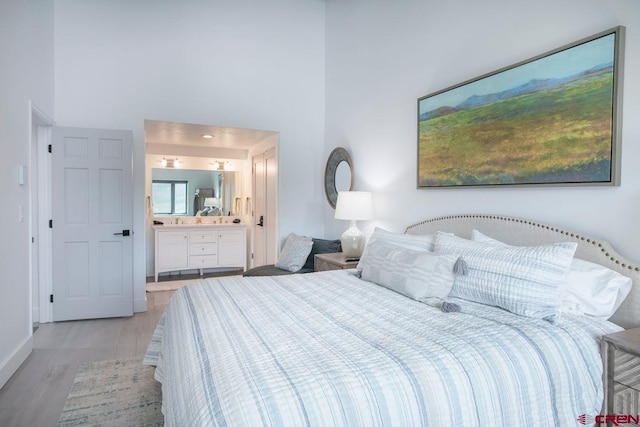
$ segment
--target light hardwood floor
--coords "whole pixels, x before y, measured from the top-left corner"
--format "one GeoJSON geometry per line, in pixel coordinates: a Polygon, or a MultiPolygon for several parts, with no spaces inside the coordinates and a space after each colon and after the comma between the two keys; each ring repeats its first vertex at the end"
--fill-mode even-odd
{"type": "Polygon", "coordinates": [[[34,334],[34,348],[32,353],[18,370],[0,391],[0,426],[7,427],[41,427],[56,426],[79,365],[83,363],[121,358],[143,357],[157,323],[174,291],[147,293],[148,311],[144,313],[136,313],[133,317],[62,322],[41,324],[34,334]]]}

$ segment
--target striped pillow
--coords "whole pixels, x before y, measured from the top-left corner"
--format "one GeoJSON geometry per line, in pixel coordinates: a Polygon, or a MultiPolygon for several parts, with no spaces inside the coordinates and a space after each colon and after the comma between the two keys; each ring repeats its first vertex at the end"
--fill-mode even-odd
{"type": "MultiPolygon", "coordinates": [[[[375,241],[380,241],[398,246],[407,249],[422,251],[429,251],[433,253],[436,234],[424,235],[414,235],[391,232],[378,227],[377,226],[369,239],[369,244],[365,249],[361,259],[366,257],[369,245],[375,241]]],[[[361,271],[363,267],[360,262],[356,268],[361,271]]]]}
{"type": "Polygon", "coordinates": [[[494,245],[481,243],[439,233],[436,238],[435,253],[460,255],[467,265],[469,274],[462,276],[456,276],[450,296],[499,307],[520,315],[535,318],[547,318],[554,321],[560,304],[558,288],[565,281],[577,244],[573,243],[557,243],[533,247],[499,247],[494,245]]]}
{"type": "MultiPolygon", "coordinates": [[[[612,316],[622,303],[630,291],[632,284],[631,279],[608,268],[601,265],[577,258],[574,258],[570,266],[565,283],[559,287],[559,293],[561,297],[560,311],[564,311],[589,315],[606,319],[612,316]]],[[[483,234],[479,231],[474,229],[471,236],[473,241],[502,246],[509,246],[504,243],[483,234]]]]}
{"type": "Polygon", "coordinates": [[[366,255],[360,260],[363,268],[361,278],[385,287],[401,294],[430,305],[436,305],[444,300],[448,295],[453,285],[454,279],[453,266],[459,257],[458,255],[438,255],[432,252],[407,249],[379,240],[371,241],[366,255]]]}

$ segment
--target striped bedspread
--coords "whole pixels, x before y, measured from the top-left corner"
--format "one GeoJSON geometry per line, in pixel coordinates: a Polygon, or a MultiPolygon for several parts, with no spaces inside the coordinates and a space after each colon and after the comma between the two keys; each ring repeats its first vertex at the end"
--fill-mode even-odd
{"type": "Polygon", "coordinates": [[[497,308],[456,300],[462,308],[460,313],[445,313],[339,270],[292,276],[208,279],[181,289],[175,293],[159,323],[145,358],[145,364],[156,365],[156,379],[162,383],[163,409],[167,426],[379,426],[450,426],[578,426],[577,416],[598,414],[602,403],[601,363],[598,336],[621,329],[611,323],[569,315],[555,326],[543,320],[520,317],[497,308]]]}

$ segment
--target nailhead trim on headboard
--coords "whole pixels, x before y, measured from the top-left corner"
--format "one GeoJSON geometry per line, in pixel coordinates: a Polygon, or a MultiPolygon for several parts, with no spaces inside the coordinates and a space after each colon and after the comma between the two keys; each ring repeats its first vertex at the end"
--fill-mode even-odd
{"type": "Polygon", "coordinates": [[[405,233],[412,229],[425,224],[446,220],[471,218],[490,219],[503,221],[516,222],[533,226],[545,229],[589,243],[600,248],[603,253],[613,262],[623,267],[633,271],[640,272],[640,267],[623,262],[610,255],[599,241],[571,232],[555,227],[538,223],[533,221],[494,215],[453,215],[451,216],[447,216],[439,217],[423,221],[419,223],[411,225],[406,228],[405,233]]]}

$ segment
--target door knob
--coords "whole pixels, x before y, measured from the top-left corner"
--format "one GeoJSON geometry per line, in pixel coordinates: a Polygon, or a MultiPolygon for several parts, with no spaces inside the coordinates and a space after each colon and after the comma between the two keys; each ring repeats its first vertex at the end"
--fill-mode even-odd
{"type": "Polygon", "coordinates": [[[119,235],[126,236],[130,236],[130,230],[124,230],[121,232],[117,233],[113,233],[113,235],[119,235]]]}
{"type": "Polygon", "coordinates": [[[264,225],[264,217],[262,214],[259,218],[259,222],[257,224],[258,226],[263,227],[264,225]]]}

